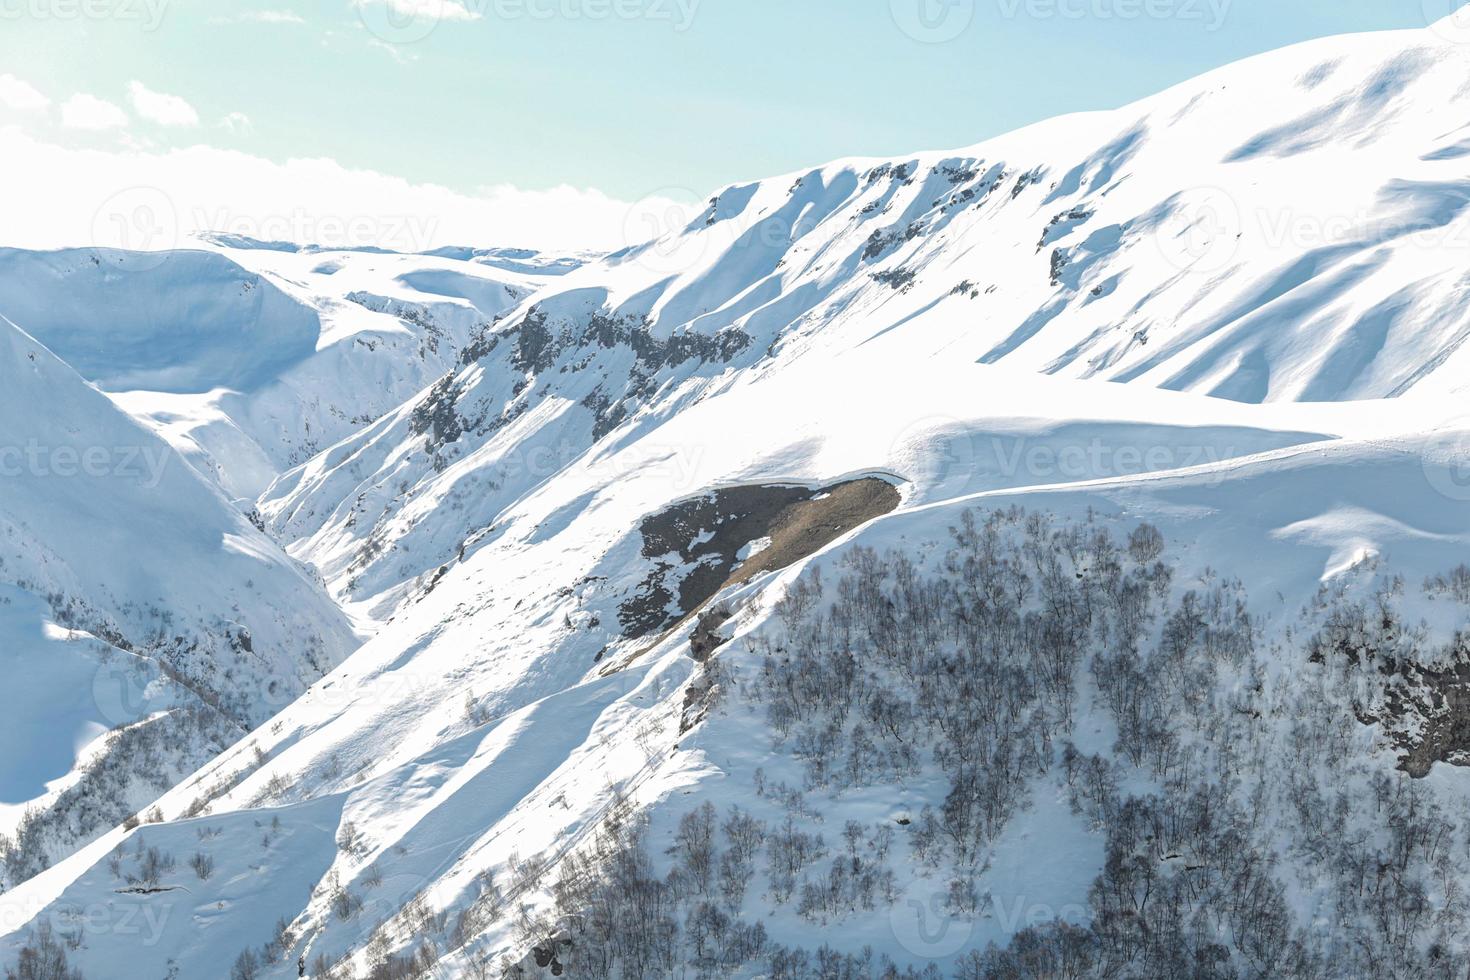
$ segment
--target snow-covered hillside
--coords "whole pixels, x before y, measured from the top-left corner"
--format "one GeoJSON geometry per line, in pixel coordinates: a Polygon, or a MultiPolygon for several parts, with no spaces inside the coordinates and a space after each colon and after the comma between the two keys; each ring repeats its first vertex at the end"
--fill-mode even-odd
{"type": "Polygon", "coordinates": [[[135,812],[176,780],[271,716],[343,659],[358,643],[353,628],[310,571],[295,563],[153,433],[129,417],[40,343],[7,320],[0,320],[0,411],[8,424],[0,452],[0,590],[7,677],[7,757],[0,792],[6,880],[15,882],[135,812]]]}
{"type": "Polygon", "coordinates": [[[93,248],[47,252],[0,250],[0,313],[20,324],[130,412],[153,423],[180,452],[235,497],[253,498],[278,474],[369,423],[445,373],[462,349],[518,303],[584,260],[506,249],[411,255],[380,251],[332,251],[217,237],[192,250],[146,253],[93,248]]]}
{"type": "MultiPolygon", "coordinates": [[[[930,153],[893,161],[851,161],[728,189],[660,239],[582,268],[525,302],[427,394],[286,477],[266,494],[262,509],[297,554],[321,566],[336,590],[375,607],[454,558],[465,539],[491,526],[502,507],[592,446],[623,444],[703,397],[880,343],[902,350],[882,384],[895,395],[889,418],[923,422],[906,389],[936,367],[979,362],[1018,374],[1122,381],[1248,403],[1318,402],[1462,395],[1467,331],[1460,240],[1468,236],[1456,129],[1445,120],[1470,64],[1470,53],[1428,31],[1332,39],[1253,59],[1116,112],[1060,119],[956,153],[930,153]],[[446,499],[467,512],[461,522],[422,519],[446,499]]],[[[1290,415],[1256,414],[1267,429],[1290,415]]],[[[1116,393],[1080,396],[1106,406],[1116,393]]]]}
{"type": "MultiPolygon", "coordinates": [[[[210,402],[266,461],[198,428],[192,400],[177,416],[236,488],[283,468],[256,504],[263,525],[372,636],[345,663],[156,801],[158,823],[119,828],[0,898],[0,960],[60,956],[87,976],[135,975],[325,977],[1463,977],[1468,969],[1470,650],[1470,441],[1463,264],[1468,49],[1428,31],[1330,39],[1249,60],[1116,112],[1060,119],[962,151],[836,165],[727,189],[659,240],[574,267],[501,252],[407,257],[226,248],[199,262],[269,263],[260,280],[316,315],[322,335],[362,341],[369,316],[405,318],[410,293],[457,297],[431,319],[462,326],[437,360],[383,362],[424,389],[297,457],[310,440],[264,438],[249,390],[210,402]],[[534,295],[493,291],[492,279],[537,273],[534,295]]],[[[319,338],[299,389],[330,392],[332,345],[319,338]]],[[[114,397],[164,424],[174,392],[114,397]]],[[[26,636],[19,657],[39,658],[62,639],[54,629],[26,636]]],[[[73,729],[93,724],[88,707],[63,700],[56,713],[73,729]]]]}

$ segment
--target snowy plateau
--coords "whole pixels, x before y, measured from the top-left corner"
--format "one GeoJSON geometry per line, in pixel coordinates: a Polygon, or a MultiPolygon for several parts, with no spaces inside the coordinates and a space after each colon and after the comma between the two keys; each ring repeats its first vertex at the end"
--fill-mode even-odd
{"type": "Polygon", "coordinates": [[[0,972],[19,978],[747,978],[831,980],[1165,978],[1466,978],[1470,961],[1470,48],[1428,29],[1327,38],[1247,60],[1115,111],[1062,117],[962,150],[838,163],[726,188],[658,239],[609,254],[551,255],[519,250],[343,251],[215,236],[174,251],[0,251],[0,972]]]}

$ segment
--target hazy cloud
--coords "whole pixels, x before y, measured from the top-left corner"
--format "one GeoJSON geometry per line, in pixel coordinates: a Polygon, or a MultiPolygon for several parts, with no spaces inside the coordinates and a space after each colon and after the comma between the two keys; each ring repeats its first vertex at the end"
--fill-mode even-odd
{"type": "Polygon", "coordinates": [[[61,107],[62,125],[68,128],[91,131],[100,131],[125,127],[129,120],[123,109],[113,103],[85,93],[79,93],[68,99],[61,107]]]}
{"type": "Polygon", "coordinates": [[[234,135],[246,135],[253,131],[253,124],[249,116],[241,112],[231,112],[220,120],[219,127],[234,135]]]}
{"type": "Polygon", "coordinates": [[[420,250],[452,245],[611,250],[623,247],[677,205],[660,197],[629,204],[592,189],[564,186],[532,191],[504,185],[467,193],[341,165],[330,159],[294,159],[279,163],[238,151],[199,146],[170,150],[152,148],[80,149],[60,146],[14,129],[0,129],[0,152],[9,179],[0,183],[0,214],[5,214],[7,245],[38,248],[128,244],[99,237],[114,225],[97,217],[117,210],[116,200],[146,200],[148,209],[178,233],[169,239],[185,245],[188,235],[205,230],[280,237],[292,230],[358,226],[382,228],[387,247],[402,247],[401,228],[417,229],[413,242],[420,250]]]}
{"type": "Polygon", "coordinates": [[[139,81],[132,81],[129,87],[130,98],[138,115],[147,120],[163,126],[196,126],[199,121],[198,113],[187,101],[178,96],[161,93],[151,90],[139,81]]]}
{"type": "Polygon", "coordinates": [[[25,112],[34,112],[46,109],[50,104],[50,99],[30,84],[10,74],[0,74],[0,104],[10,109],[25,112]]]}

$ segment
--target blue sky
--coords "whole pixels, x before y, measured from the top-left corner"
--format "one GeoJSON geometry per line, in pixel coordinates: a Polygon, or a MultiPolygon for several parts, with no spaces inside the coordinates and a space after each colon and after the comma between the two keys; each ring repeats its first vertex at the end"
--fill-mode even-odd
{"type": "Polygon", "coordinates": [[[1448,12],[1452,0],[310,0],[0,0],[0,108],[41,95],[49,108],[26,117],[43,138],[59,143],[158,150],[200,144],[243,151],[273,161],[315,156],[469,194],[497,184],[535,191],[569,184],[630,202],[651,194],[694,198],[728,182],[780,173],[839,157],[959,147],[1058,113],[1115,106],[1249,54],[1326,34],[1415,26],[1448,12]]]}
{"type": "Polygon", "coordinates": [[[154,135],[163,142],[208,138],[273,158],[319,155],[461,190],[504,181],[532,189],[570,182],[629,199],[669,186],[703,191],[729,181],[791,170],[834,157],[959,146],[1062,112],[1114,106],[1248,54],[1324,34],[1424,25],[1421,0],[1158,0],[1152,17],[1142,0],[634,0],[619,8],[589,0],[463,0],[474,19],[441,20],[424,40],[394,45],[378,42],[363,23],[382,24],[386,9],[357,9],[347,0],[267,0],[266,5],[194,0],[115,0],[116,17],[92,20],[54,8],[50,16],[15,15],[46,0],[0,0],[9,20],[0,34],[0,66],[58,99],[83,91],[125,105],[130,80],[185,99],[209,121],[242,112],[252,123],[249,134],[174,132],[154,135]],[[908,36],[897,23],[922,5],[930,5],[938,37],[964,27],[952,40],[929,43],[908,36]]]}

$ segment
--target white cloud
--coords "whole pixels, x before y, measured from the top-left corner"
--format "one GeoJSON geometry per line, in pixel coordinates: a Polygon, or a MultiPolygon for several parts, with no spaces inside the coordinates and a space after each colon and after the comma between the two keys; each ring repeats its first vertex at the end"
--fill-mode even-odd
{"type": "Polygon", "coordinates": [[[115,104],[86,93],[79,93],[68,99],[61,107],[62,125],[68,128],[94,131],[98,131],[125,127],[129,121],[125,111],[115,104]]]}
{"type": "Polygon", "coordinates": [[[368,42],[369,46],[377,50],[381,50],[400,65],[405,65],[418,60],[418,55],[401,50],[402,46],[390,43],[377,38],[370,38],[368,42]]]}
{"type": "Polygon", "coordinates": [[[481,19],[482,15],[478,12],[470,9],[458,0],[355,0],[357,7],[369,7],[375,5],[386,6],[395,16],[405,19],[437,22],[448,21],[469,21],[481,19]]]}
{"type": "Polygon", "coordinates": [[[0,74],[0,104],[10,109],[25,112],[42,111],[50,105],[50,99],[30,84],[10,74],[0,74]]]}
{"type": "Polygon", "coordinates": [[[247,135],[253,131],[253,124],[249,116],[241,112],[231,112],[220,120],[219,127],[234,135],[247,135]]]}
{"type": "Polygon", "coordinates": [[[627,204],[595,190],[563,186],[536,192],[503,185],[468,194],[370,171],[347,168],[330,159],[299,159],[278,163],[244,153],[201,146],[172,150],[64,148],[13,129],[0,128],[0,158],[6,161],[7,180],[0,183],[0,214],[6,215],[1,245],[39,248],[129,244],[116,238],[115,212],[132,213],[139,200],[172,232],[152,246],[185,245],[191,233],[214,231],[329,245],[375,245],[417,252],[450,245],[515,246],[555,250],[620,248],[640,241],[650,224],[645,215],[665,216],[676,203],[658,198],[627,204]]]}
{"type": "Polygon", "coordinates": [[[300,15],[290,11],[268,10],[248,12],[241,15],[239,19],[244,22],[283,25],[303,25],[307,22],[300,15]]]}
{"type": "Polygon", "coordinates": [[[308,23],[302,16],[292,11],[274,10],[245,11],[239,14],[227,16],[217,16],[210,18],[210,23],[218,25],[231,25],[245,23],[300,26],[308,23]]]}
{"type": "Polygon", "coordinates": [[[163,126],[196,126],[199,121],[198,113],[187,101],[180,97],[152,91],[139,81],[131,81],[129,88],[130,97],[134,108],[142,118],[163,126]]]}

